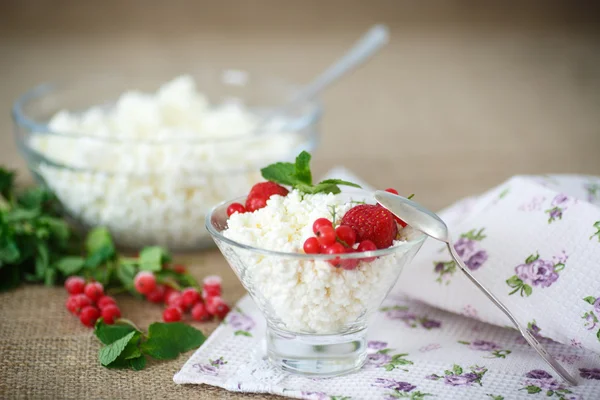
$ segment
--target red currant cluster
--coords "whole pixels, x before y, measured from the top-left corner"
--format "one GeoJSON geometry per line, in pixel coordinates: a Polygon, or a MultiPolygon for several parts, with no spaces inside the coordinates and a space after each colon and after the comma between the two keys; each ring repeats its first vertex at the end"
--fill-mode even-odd
{"type": "MultiPolygon", "coordinates": [[[[167,306],[163,313],[163,320],[166,322],[175,322],[181,320],[185,312],[190,311],[193,320],[202,322],[211,320],[213,316],[219,319],[224,319],[230,309],[221,296],[221,278],[217,276],[209,276],[204,279],[202,294],[196,289],[191,287],[178,291],[169,286],[157,283],[156,277],[151,272],[145,271],[141,271],[136,276],[134,280],[134,285],[136,290],[147,298],[147,300],[156,303],[160,303],[164,302],[167,306]]],[[[176,270],[177,266],[172,269],[176,270]]]]}
{"type": "Polygon", "coordinates": [[[64,286],[69,294],[66,304],[66,308],[80,319],[81,323],[89,327],[93,327],[98,318],[102,317],[105,323],[109,324],[113,324],[115,320],[121,317],[121,313],[116,303],[115,299],[110,296],[105,295],[103,285],[97,282],[86,282],[84,278],[79,276],[72,276],[67,279],[64,286]]]}
{"type": "MultiPolygon", "coordinates": [[[[306,254],[326,254],[331,255],[348,253],[372,251],[377,250],[376,244],[369,240],[362,240],[355,249],[357,237],[356,232],[348,225],[340,225],[335,229],[331,220],[324,218],[319,218],[313,224],[313,230],[315,237],[308,238],[304,243],[303,248],[306,254]]],[[[332,265],[348,270],[355,269],[358,265],[359,261],[373,261],[372,257],[360,259],[356,258],[343,260],[338,257],[327,261],[332,265]]]]}
{"type": "Polygon", "coordinates": [[[237,212],[238,213],[252,212],[265,207],[268,199],[274,195],[286,196],[289,192],[287,189],[273,182],[268,181],[255,184],[251,189],[246,199],[245,205],[238,203],[233,203],[228,206],[227,211],[228,217],[237,212]]]}

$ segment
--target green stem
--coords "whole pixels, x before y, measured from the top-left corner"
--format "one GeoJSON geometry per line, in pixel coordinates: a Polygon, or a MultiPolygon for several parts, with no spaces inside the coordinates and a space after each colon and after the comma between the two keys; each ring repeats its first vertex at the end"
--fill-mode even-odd
{"type": "Polygon", "coordinates": [[[142,330],[132,321],[128,319],[124,318],[120,318],[116,320],[116,322],[125,323],[130,325],[136,329],[137,331],[142,332],[142,330]]]}

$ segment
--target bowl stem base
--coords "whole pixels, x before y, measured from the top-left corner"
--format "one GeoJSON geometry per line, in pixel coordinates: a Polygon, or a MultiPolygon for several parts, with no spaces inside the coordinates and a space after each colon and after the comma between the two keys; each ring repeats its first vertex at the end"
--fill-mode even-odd
{"type": "Polygon", "coordinates": [[[333,335],[297,335],[268,326],[266,335],[267,347],[267,355],[271,363],[284,370],[292,373],[307,376],[329,377],[341,375],[353,372],[361,368],[366,361],[367,355],[366,329],[347,334],[333,335]]]}

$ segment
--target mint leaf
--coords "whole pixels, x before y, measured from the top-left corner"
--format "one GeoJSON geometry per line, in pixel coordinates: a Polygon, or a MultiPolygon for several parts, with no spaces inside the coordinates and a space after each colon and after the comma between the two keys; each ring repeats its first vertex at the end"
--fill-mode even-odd
{"type": "Polygon", "coordinates": [[[134,265],[128,264],[118,264],[116,272],[117,277],[126,288],[133,286],[134,280],[136,274],[136,270],[134,265]]]}
{"type": "Polygon", "coordinates": [[[0,246],[0,267],[3,263],[7,263],[7,264],[16,262],[20,257],[20,253],[19,249],[14,241],[10,240],[0,246]]]}
{"type": "Polygon", "coordinates": [[[596,298],[592,296],[588,296],[584,298],[582,299],[593,306],[596,300],[596,298]]]}
{"type": "Polygon", "coordinates": [[[82,257],[68,256],[70,257],[65,257],[61,259],[56,263],[56,267],[63,275],[68,276],[73,275],[80,271],[83,267],[85,262],[82,257]]]}
{"type": "Polygon", "coordinates": [[[122,338],[132,332],[138,332],[136,328],[129,324],[120,322],[112,325],[109,325],[103,322],[100,318],[96,324],[94,332],[96,336],[103,344],[107,345],[111,344],[117,340],[122,338]]]}
{"type": "Polygon", "coordinates": [[[341,190],[336,184],[328,183],[320,183],[312,187],[311,191],[309,193],[315,194],[318,193],[323,193],[328,194],[326,193],[338,194],[342,191],[341,190]]]}
{"type": "Polygon", "coordinates": [[[311,159],[311,155],[306,151],[302,151],[296,158],[295,167],[295,171],[294,175],[296,179],[302,183],[309,185],[312,185],[312,176],[309,164],[311,159]]]}
{"type": "Polygon", "coordinates": [[[533,385],[530,385],[524,388],[527,390],[528,394],[535,394],[541,392],[542,390],[541,388],[533,385]]]}
{"type": "Polygon", "coordinates": [[[98,227],[89,232],[86,239],[85,245],[87,253],[90,254],[94,253],[105,247],[110,247],[114,249],[114,245],[110,234],[107,228],[103,227],[98,227]]]}
{"type": "Polygon", "coordinates": [[[107,245],[100,248],[93,252],[94,253],[89,254],[84,263],[85,268],[93,269],[101,265],[112,258],[115,254],[115,248],[111,246],[107,245]]]}
{"type": "Polygon", "coordinates": [[[284,185],[293,186],[298,183],[301,183],[296,176],[296,168],[294,164],[285,162],[281,162],[272,164],[260,170],[263,177],[264,178],[269,181],[275,182],[284,185]]]}
{"type": "Polygon", "coordinates": [[[127,346],[130,340],[140,333],[136,331],[133,331],[123,337],[104,347],[100,349],[99,354],[99,361],[103,366],[107,366],[116,360],[121,354],[127,346]]]}
{"type": "Polygon", "coordinates": [[[37,247],[37,255],[35,259],[35,275],[37,279],[41,279],[45,277],[49,262],[49,257],[48,248],[46,244],[39,243],[37,247]]]}
{"type": "Polygon", "coordinates": [[[134,370],[138,371],[144,369],[146,364],[146,360],[145,356],[141,355],[140,357],[134,358],[129,360],[130,367],[134,370]]]}
{"type": "Polygon", "coordinates": [[[357,188],[361,188],[361,186],[357,184],[347,181],[340,179],[327,179],[320,182],[318,183],[321,184],[331,184],[349,186],[357,188]]]}
{"type": "Polygon", "coordinates": [[[172,323],[154,323],[149,326],[148,333],[148,340],[141,345],[141,349],[143,353],[157,359],[174,359],[181,353],[198,347],[204,342],[205,338],[204,334],[200,331],[186,324],[178,322],[172,323]]]}
{"type": "Polygon", "coordinates": [[[160,271],[162,268],[162,264],[170,259],[168,253],[162,248],[158,246],[152,246],[143,248],[139,255],[140,261],[140,269],[148,271],[160,271]]]}

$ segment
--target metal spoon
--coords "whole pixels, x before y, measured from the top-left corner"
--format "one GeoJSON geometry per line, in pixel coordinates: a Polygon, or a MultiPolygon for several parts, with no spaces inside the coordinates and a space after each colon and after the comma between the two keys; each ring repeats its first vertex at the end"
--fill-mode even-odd
{"type": "Polygon", "coordinates": [[[384,24],[379,24],[374,26],[361,37],[349,51],[310,83],[303,88],[284,104],[269,112],[260,120],[257,126],[257,130],[263,127],[273,118],[279,115],[283,115],[291,108],[297,105],[313,98],[331,84],[336,81],[347,72],[365,62],[388,42],[389,36],[388,28],[384,24]]]}
{"type": "Polygon", "coordinates": [[[572,385],[577,385],[577,381],[550,355],[544,347],[513,315],[504,304],[503,304],[486,288],[473,276],[457,253],[455,249],[446,224],[441,220],[439,216],[418,204],[406,198],[383,191],[375,191],[375,198],[379,204],[400,218],[412,227],[421,231],[427,235],[446,244],[453,258],[464,274],[508,317],[524,338],[538,353],[551,368],[564,380],[572,385]]]}

